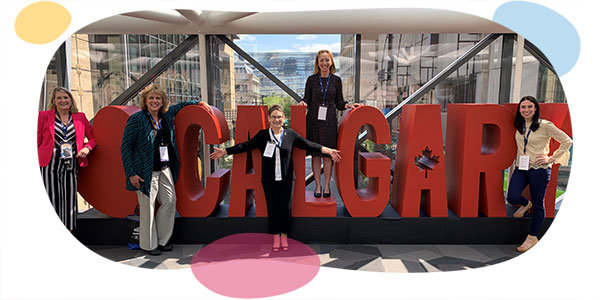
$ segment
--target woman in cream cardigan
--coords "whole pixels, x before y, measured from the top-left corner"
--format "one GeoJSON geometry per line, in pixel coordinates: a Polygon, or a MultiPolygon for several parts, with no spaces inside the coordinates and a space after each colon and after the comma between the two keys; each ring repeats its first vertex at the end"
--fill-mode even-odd
{"type": "Polygon", "coordinates": [[[520,100],[514,123],[517,131],[515,135],[517,146],[516,168],[511,177],[507,199],[509,203],[522,206],[512,215],[517,218],[521,218],[533,206],[533,213],[530,231],[525,241],[517,250],[521,252],[527,251],[538,242],[538,236],[545,217],[544,199],[551,173],[552,165],[556,163],[567,166],[570,154],[569,150],[572,144],[571,138],[549,121],[540,119],[539,104],[533,96],[525,96],[520,100]],[[551,137],[559,142],[561,146],[549,157],[549,144],[551,137]],[[531,194],[531,201],[520,195],[526,186],[529,186],[531,194]]]}

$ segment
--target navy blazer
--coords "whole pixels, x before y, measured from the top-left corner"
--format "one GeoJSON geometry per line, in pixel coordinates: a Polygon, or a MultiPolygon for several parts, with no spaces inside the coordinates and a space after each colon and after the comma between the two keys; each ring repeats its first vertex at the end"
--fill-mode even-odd
{"type": "MultiPolygon", "coordinates": [[[[297,132],[292,129],[284,129],[281,148],[280,146],[280,159],[281,165],[282,181],[292,181],[294,178],[294,173],[292,159],[292,155],[293,147],[297,147],[303,150],[308,150],[317,152],[321,152],[322,146],[316,143],[311,142],[300,136],[297,132]]],[[[263,156],[267,143],[271,141],[269,129],[262,129],[248,141],[235,145],[226,149],[227,154],[236,154],[246,152],[255,149],[259,149],[261,153],[261,161],[262,171],[261,178],[262,182],[275,182],[275,154],[271,157],[267,157],[263,156]]]]}

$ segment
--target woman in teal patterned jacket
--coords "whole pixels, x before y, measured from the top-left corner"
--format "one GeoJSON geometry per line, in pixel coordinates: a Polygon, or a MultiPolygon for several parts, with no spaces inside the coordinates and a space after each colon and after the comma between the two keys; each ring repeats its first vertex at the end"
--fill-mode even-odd
{"type": "Polygon", "coordinates": [[[196,101],[188,101],[179,103],[170,107],[168,98],[165,92],[157,85],[151,84],[142,91],[139,104],[142,110],[130,116],[127,122],[123,135],[121,149],[121,155],[126,177],[126,190],[136,191],[140,209],[140,247],[151,255],[160,255],[162,251],[169,251],[173,248],[168,243],[173,230],[176,202],[174,185],[177,180],[179,169],[179,156],[176,141],[174,119],[179,110],[188,105],[198,104],[207,106],[207,104],[196,101]],[[154,213],[156,200],[161,204],[155,215],[154,213]]]}

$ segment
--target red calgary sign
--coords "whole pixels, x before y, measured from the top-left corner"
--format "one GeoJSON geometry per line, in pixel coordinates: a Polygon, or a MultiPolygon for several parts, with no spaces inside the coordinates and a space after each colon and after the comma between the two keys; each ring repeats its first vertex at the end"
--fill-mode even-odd
{"type": "MultiPolygon", "coordinates": [[[[414,104],[403,107],[399,127],[399,133],[390,203],[402,217],[418,217],[421,206],[430,217],[448,217],[448,208],[461,217],[478,217],[480,212],[489,217],[506,217],[502,171],[511,165],[516,155],[515,132],[513,122],[517,104],[450,104],[447,109],[446,144],[444,149],[440,105],[414,104]]],[[[212,113],[200,106],[192,105],[181,109],[175,119],[181,167],[178,181],[176,185],[177,210],[182,217],[205,217],[210,215],[223,199],[230,185],[229,217],[244,217],[254,202],[258,218],[267,215],[265,198],[260,181],[261,155],[258,150],[234,155],[232,170],[218,169],[207,177],[204,186],[199,175],[197,154],[199,129],[203,130],[206,144],[220,144],[230,140],[229,128],[222,112],[214,107],[212,113]]],[[[374,107],[362,106],[344,113],[339,126],[338,146],[343,160],[335,165],[335,181],[344,204],[352,217],[378,217],[390,198],[391,159],[379,153],[361,152],[357,161],[359,170],[369,179],[368,187],[355,189],[353,176],[355,143],[362,126],[366,125],[369,139],[377,144],[391,144],[390,128],[383,114],[374,107]]],[[[125,176],[121,160],[120,148],[123,131],[129,116],[138,111],[139,107],[109,106],[99,111],[95,118],[93,127],[98,147],[91,153],[89,166],[80,170],[78,190],[89,203],[101,212],[109,216],[122,218],[131,213],[137,203],[136,193],[125,190],[125,176]]],[[[296,176],[293,195],[292,214],[297,217],[336,217],[336,203],[333,198],[314,198],[311,191],[305,190],[305,151],[296,148],[293,159],[296,176]]],[[[243,142],[260,130],[268,127],[266,106],[238,106],[236,125],[236,143],[243,142]]],[[[559,128],[572,137],[571,123],[567,104],[540,104],[540,117],[552,121],[559,128]]],[[[558,168],[555,164],[545,198],[546,216],[553,217],[556,191],[558,168]]],[[[292,106],[290,119],[292,128],[305,137],[305,106],[292,106]]],[[[559,146],[554,140],[550,146],[550,154],[559,146]]]]}

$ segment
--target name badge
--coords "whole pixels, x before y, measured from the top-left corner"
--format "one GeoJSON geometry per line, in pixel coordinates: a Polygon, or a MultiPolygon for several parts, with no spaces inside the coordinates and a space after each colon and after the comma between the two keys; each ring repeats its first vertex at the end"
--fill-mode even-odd
{"type": "Polygon", "coordinates": [[[273,157],[274,152],[275,148],[275,144],[271,142],[268,142],[265,149],[263,156],[265,157],[269,157],[269,158],[273,157]]]}
{"type": "Polygon", "coordinates": [[[523,156],[519,156],[519,170],[529,170],[529,156],[525,155],[521,155],[523,156]]]}
{"type": "Polygon", "coordinates": [[[325,106],[321,106],[319,107],[318,116],[318,120],[326,120],[327,114],[327,107],[325,106]]]}
{"type": "Polygon", "coordinates": [[[169,161],[168,148],[167,146],[159,146],[160,156],[161,163],[162,162],[167,162],[169,161]]]}
{"type": "Polygon", "coordinates": [[[66,143],[60,145],[60,154],[62,159],[68,159],[72,158],[73,154],[72,152],[73,150],[71,144],[66,143]]]}

